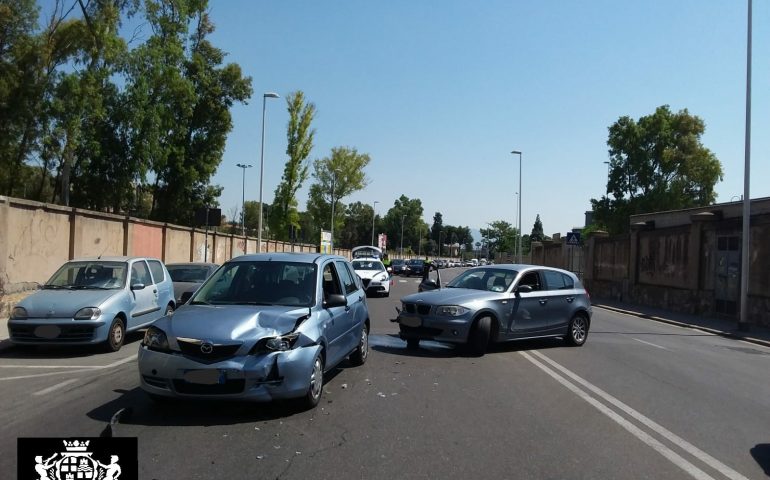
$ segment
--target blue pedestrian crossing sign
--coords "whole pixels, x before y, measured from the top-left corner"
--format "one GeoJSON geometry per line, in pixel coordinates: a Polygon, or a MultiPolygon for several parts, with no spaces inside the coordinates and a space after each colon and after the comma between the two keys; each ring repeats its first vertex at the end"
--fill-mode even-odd
{"type": "Polygon", "coordinates": [[[581,237],[580,232],[567,232],[566,237],[566,244],[568,245],[572,245],[576,246],[580,245],[581,237]]]}

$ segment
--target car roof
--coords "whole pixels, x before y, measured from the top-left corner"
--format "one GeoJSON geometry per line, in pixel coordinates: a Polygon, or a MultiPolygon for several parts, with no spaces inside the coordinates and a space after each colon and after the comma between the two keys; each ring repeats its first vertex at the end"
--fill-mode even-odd
{"type": "Polygon", "coordinates": [[[160,260],[153,257],[129,256],[101,256],[99,257],[85,257],[72,259],[67,262],[93,261],[118,262],[127,262],[135,260],[160,260]]]}
{"type": "Polygon", "coordinates": [[[212,267],[217,267],[220,265],[215,263],[197,262],[176,262],[174,263],[166,263],[167,268],[168,267],[179,266],[191,266],[212,267]]]}
{"type": "Polygon", "coordinates": [[[338,255],[311,253],[289,252],[270,252],[266,253],[262,253],[242,255],[229,260],[227,263],[233,262],[274,261],[305,263],[319,263],[327,259],[342,260],[347,261],[346,258],[338,255]]]}

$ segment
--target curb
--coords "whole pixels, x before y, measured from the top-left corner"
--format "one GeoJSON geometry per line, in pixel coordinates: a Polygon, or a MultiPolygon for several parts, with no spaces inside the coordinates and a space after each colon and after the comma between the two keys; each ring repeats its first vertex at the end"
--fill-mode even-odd
{"type": "Polygon", "coordinates": [[[656,316],[633,311],[611,306],[599,304],[593,304],[592,306],[607,310],[625,314],[681,327],[699,330],[723,337],[735,340],[740,340],[770,348],[770,341],[756,338],[736,333],[719,330],[694,324],[687,323],[656,316]]]}

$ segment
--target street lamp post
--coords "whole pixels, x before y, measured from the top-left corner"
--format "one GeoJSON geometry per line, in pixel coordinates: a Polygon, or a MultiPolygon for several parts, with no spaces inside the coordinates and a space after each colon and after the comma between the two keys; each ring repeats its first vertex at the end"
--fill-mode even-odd
{"type": "Polygon", "coordinates": [[[372,228],[372,235],[371,246],[375,246],[374,240],[375,232],[375,220],[376,214],[375,207],[376,209],[376,204],[380,202],[374,200],[373,205],[372,228]]]}
{"type": "Polygon", "coordinates": [[[747,39],[746,101],[744,178],[744,186],[742,220],[741,265],[740,298],[740,309],[738,327],[740,331],[749,331],[750,321],[748,314],[748,298],[750,258],[750,185],[751,129],[752,49],[752,0],[748,0],[747,39]]]}
{"type": "Polygon", "coordinates": [[[518,214],[518,233],[519,237],[518,248],[518,263],[522,263],[522,255],[521,234],[522,236],[521,227],[521,215],[522,193],[522,152],[514,150],[511,153],[519,156],[519,181],[518,214]]]}
{"type": "Polygon", "coordinates": [[[402,215],[401,230],[400,249],[400,255],[403,259],[403,237],[404,221],[406,214],[402,215]]]}
{"type": "Polygon", "coordinates": [[[280,98],[278,94],[271,92],[263,93],[262,126],[261,145],[260,168],[259,200],[258,234],[258,243],[257,252],[261,254],[262,242],[263,220],[263,187],[264,165],[264,154],[265,132],[265,122],[266,100],[268,98],[280,98]]]}
{"type": "Polygon", "coordinates": [[[442,247],[442,243],[441,238],[443,234],[443,230],[440,230],[439,235],[439,258],[441,257],[442,247]]]}
{"type": "Polygon", "coordinates": [[[418,257],[421,257],[421,251],[422,231],[422,225],[419,226],[418,245],[418,257]]]}
{"type": "MultiPolygon", "coordinates": [[[[247,168],[252,168],[252,165],[248,164],[241,164],[239,162],[236,166],[242,169],[243,173],[242,188],[242,222],[241,220],[242,228],[242,236],[246,237],[245,228],[245,172],[247,168]]],[[[244,247],[244,253],[245,251],[245,245],[244,247]]]]}

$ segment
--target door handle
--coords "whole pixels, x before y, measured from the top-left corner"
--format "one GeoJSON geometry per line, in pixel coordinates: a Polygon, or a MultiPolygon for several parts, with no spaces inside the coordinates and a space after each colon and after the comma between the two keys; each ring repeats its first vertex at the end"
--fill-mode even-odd
{"type": "Polygon", "coordinates": [[[572,303],[574,301],[574,297],[567,297],[566,299],[568,303],[572,303]]]}
{"type": "Polygon", "coordinates": [[[345,306],[345,311],[348,312],[350,311],[350,306],[345,305],[347,306],[345,306]]]}
{"type": "Polygon", "coordinates": [[[363,298],[363,296],[359,296],[358,299],[359,302],[363,301],[364,296],[363,298]]]}
{"type": "Polygon", "coordinates": [[[539,302],[541,305],[547,305],[545,304],[549,301],[546,299],[540,299],[539,302]]]}

